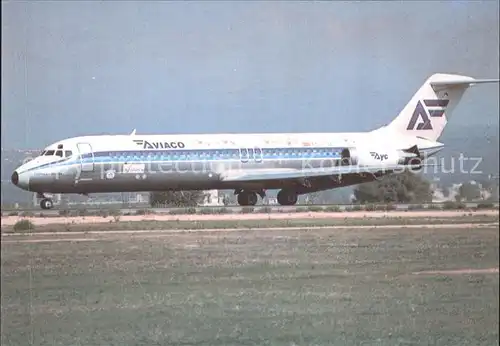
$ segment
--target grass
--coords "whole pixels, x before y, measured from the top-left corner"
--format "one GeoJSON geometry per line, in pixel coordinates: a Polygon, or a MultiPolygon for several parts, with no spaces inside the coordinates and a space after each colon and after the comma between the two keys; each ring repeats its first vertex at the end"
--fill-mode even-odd
{"type": "Polygon", "coordinates": [[[34,229],[35,228],[33,223],[30,220],[26,219],[22,219],[15,223],[12,228],[14,232],[21,232],[30,231],[34,229]]]}
{"type": "Polygon", "coordinates": [[[445,269],[498,267],[499,258],[498,229],[451,229],[430,229],[408,230],[391,229],[365,230],[344,230],[264,231],[165,235],[155,238],[121,236],[93,242],[2,243],[2,345],[178,345],[444,345],[498,345],[498,275],[411,275],[414,271],[445,269]]]}
{"type": "MultiPolygon", "coordinates": [[[[500,221],[498,215],[494,216],[482,215],[469,215],[465,212],[463,216],[445,217],[416,217],[412,218],[408,217],[386,217],[382,218],[378,217],[373,218],[315,219],[290,219],[286,220],[280,219],[246,220],[219,220],[185,221],[176,220],[172,221],[121,221],[116,218],[108,223],[60,224],[53,224],[34,226],[23,231],[28,232],[34,231],[39,232],[58,232],[122,230],[155,230],[178,229],[222,229],[235,228],[248,229],[282,227],[316,227],[339,226],[402,225],[429,224],[491,223],[500,221]]],[[[14,226],[2,226],[2,233],[11,233],[15,231],[14,226]]]]}

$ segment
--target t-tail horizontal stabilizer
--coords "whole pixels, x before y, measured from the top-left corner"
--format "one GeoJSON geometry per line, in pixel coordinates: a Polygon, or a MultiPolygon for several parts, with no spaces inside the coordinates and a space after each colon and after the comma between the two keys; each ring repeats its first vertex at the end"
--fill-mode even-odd
{"type": "Polygon", "coordinates": [[[472,86],[478,84],[495,83],[499,83],[500,79],[475,79],[471,77],[461,76],[456,76],[462,78],[457,78],[453,80],[437,80],[430,83],[435,90],[439,90],[441,88],[466,86],[467,87],[472,86]]]}

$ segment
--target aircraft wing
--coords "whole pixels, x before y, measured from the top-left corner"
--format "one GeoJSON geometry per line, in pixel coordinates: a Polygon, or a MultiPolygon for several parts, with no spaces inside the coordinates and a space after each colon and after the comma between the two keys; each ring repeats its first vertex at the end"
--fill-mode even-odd
{"type": "Polygon", "coordinates": [[[363,166],[341,166],[324,168],[294,169],[282,169],[278,168],[274,169],[257,169],[233,170],[221,173],[220,176],[221,180],[225,182],[242,182],[249,181],[272,180],[281,180],[296,179],[327,176],[350,174],[356,173],[361,174],[389,173],[395,171],[402,171],[406,169],[418,169],[424,165],[381,165],[363,166]]]}

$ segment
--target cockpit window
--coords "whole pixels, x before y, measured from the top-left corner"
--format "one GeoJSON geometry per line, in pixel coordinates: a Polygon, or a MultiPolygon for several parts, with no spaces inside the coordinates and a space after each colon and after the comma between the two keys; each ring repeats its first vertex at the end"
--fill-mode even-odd
{"type": "Polygon", "coordinates": [[[41,154],[38,156],[44,156],[46,152],[46,150],[43,150],[41,154]]]}
{"type": "Polygon", "coordinates": [[[55,154],[56,155],[62,157],[63,157],[63,151],[61,150],[57,150],[55,154]]]}
{"type": "Polygon", "coordinates": [[[53,156],[55,151],[53,150],[48,150],[47,152],[46,150],[45,156],[53,156]]]}
{"type": "Polygon", "coordinates": [[[68,150],[66,150],[65,153],[65,157],[71,157],[72,155],[72,151],[68,150]]]}

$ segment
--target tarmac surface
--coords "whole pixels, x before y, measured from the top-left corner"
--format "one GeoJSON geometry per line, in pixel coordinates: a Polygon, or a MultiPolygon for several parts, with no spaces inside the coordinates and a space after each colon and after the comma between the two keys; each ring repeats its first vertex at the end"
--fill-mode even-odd
{"type": "Polygon", "coordinates": [[[2,345],[355,345],[498,345],[499,301],[499,232],[497,223],[481,226],[469,224],[428,226],[329,227],[301,229],[210,230],[184,231],[126,231],[15,235],[2,236],[2,345]]]}

